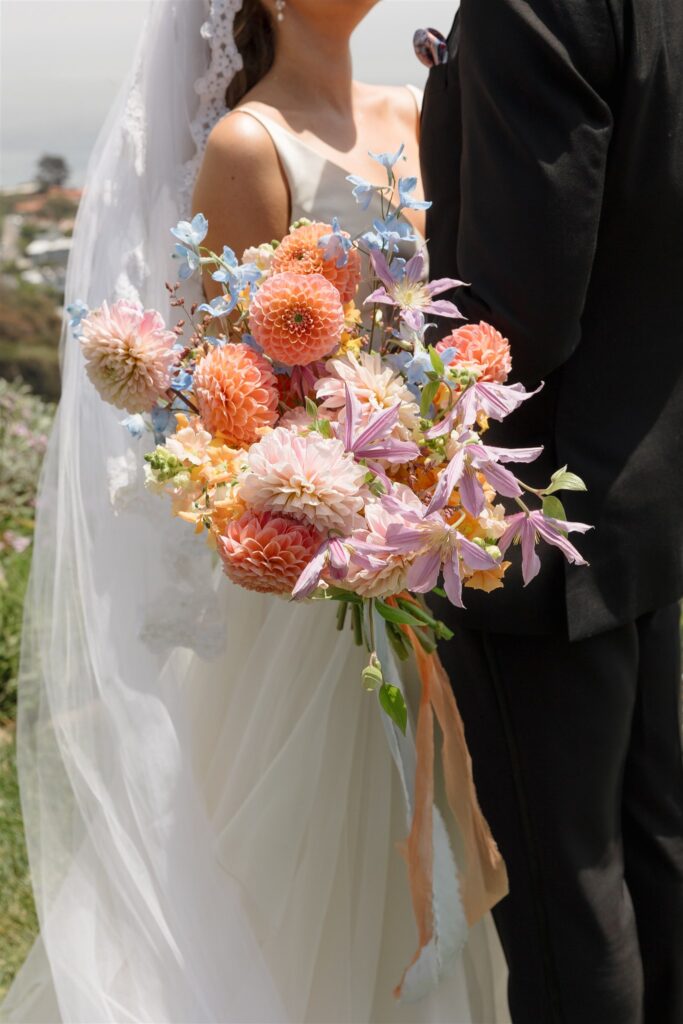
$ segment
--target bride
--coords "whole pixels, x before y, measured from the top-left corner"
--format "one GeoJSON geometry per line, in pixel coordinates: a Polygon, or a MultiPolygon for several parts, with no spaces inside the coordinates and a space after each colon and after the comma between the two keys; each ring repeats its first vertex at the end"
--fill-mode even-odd
{"type": "MultiPolygon", "coordinates": [[[[402,783],[393,767],[377,705],[360,689],[360,657],[323,606],[298,606],[238,590],[213,568],[208,551],[161,511],[140,480],[141,447],[86,382],[78,346],[64,333],[63,396],[43,475],[22,670],[19,736],[22,795],[41,935],[0,1011],[7,1021],[122,1022],[443,1022],[491,1024],[506,1020],[500,953],[487,920],[471,930],[467,947],[435,989],[412,1005],[396,1003],[391,993],[417,944],[403,862],[394,847],[407,831],[402,783]]],[[[95,305],[113,294],[137,299],[172,316],[164,283],[175,278],[168,229],[193,208],[209,217],[209,246],[242,249],[285,233],[290,222],[303,216],[340,223],[354,235],[380,212],[357,207],[346,175],[375,179],[384,171],[367,154],[406,145],[403,175],[418,175],[418,98],[407,88],[375,88],[353,82],[348,41],[372,0],[154,0],[129,81],[107,122],[92,158],[69,274],[68,297],[95,305]]],[[[414,246],[422,242],[420,213],[414,212],[414,246]]]]}

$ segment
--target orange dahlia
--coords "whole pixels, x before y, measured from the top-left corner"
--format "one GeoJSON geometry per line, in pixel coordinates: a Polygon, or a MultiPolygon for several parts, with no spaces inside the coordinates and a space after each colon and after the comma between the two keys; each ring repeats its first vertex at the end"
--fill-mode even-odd
{"type": "Polygon", "coordinates": [[[231,446],[245,446],[253,443],[261,437],[265,428],[272,427],[277,419],[278,395],[276,379],[268,360],[241,342],[213,348],[198,362],[194,376],[194,391],[202,422],[212,434],[221,434],[231,446]]]}
{"type": "Polygon", "coordinates": [[[307,365],[329,354],[338,345],[344,325],[344,309],[337,290],[325,277],[316,273],[308,275],[286,272],[274,275],[265,281],[256,294],[250,308],[250,331],[269,357],[288,365],[307,365]]]}
{"type": "Polygon", "coordinates": [[[317,552],[322,542],[321,534],[311,525],[299,522],[287,516],[266,512],[256,513],[249,510],[239,519],[226,525],[224,534],[218,538],[218,549],[222,559],[226,575],[235,583],[247,589],[265,593],[286,594],[292,591],[301,573],[317,552]]]}
{"type": "MultiPolygon", "coordinates": [[[[334,231],[331,225],[319,222],[300,226],[285,237],[277,248],[272,261],[272,269],[274,273],[290,272],[304,274],[320,273],[336,287],[339,292],[343,303],[349,303],[355,294],[361,277],[361,263],[359,251],[352,247],[348,252],[344,266],[337,266],[336,259],[325,259],[325,247],[319,244],[320,239],[334,231]]],[[[345,237],[349,238],[348,233],[342,232],[345,237]]]]}
{"type": "Polygon", "coordinates": [[[511,367],[510,345],[507,339],[491,325],[483,321],[478,324],[468,324],[454,331],[439,342],[436,347],[440,353],[452,348],[456,351],[452,361],[478,372],[478,380],[500,383],[504,383],[510,373],[511,367]]]}

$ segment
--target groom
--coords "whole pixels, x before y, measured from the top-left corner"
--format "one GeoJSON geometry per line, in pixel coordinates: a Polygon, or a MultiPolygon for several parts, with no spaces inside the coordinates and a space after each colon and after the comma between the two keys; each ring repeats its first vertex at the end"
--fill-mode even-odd
{"type": "Polygon", "coordinates": [[[422,134],[424,184],[433,203],[428,230],[432,277],[454,276],[472,283],[457,299],[468,320],[492,322],[512,343],[514,378],[533,388],[545,380],[542,393],[489,433],[493,444],[546,447],[528,482],[544,486],[553,470],[566,463],[588,483],[588,494],[567,494],[567,518],[595,524],[580,546],[591,567],[566,567],[546,548],[542,573],[525,591],[516,577],[493,596],[469,591],[466,613],[438,609],[457,635],[442,651],[466,725],[480,801],[508,865],[511,894],[493,911],[510,970],[509,997],[514,1024],[681,1024],[683,1020],[683,775],[679,727],[680,645],[678,600],[683,593],[683,3],[679,0],[465,0],[445,45],[434,34],[421,56],[433,64],[425,97],[422,134]]]}

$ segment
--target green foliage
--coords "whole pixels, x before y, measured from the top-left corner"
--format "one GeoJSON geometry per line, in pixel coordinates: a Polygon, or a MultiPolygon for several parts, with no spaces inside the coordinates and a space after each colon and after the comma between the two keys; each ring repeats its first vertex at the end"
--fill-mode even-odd
{"type": "Polygon", "coordinates": [[[402,692],[395,686],[390,684],[384,683],[378,691],[379,701],[382,708],[385,712],[404,734],[406,733],[407,723],[407,708],[402,692]]]}
{"type": "Polygon", "coordinates": [[[52,401],[58,398],[60,389],[58,349],[62,323],[55,296],[45,289],[21,282],[14,287],[0,284],[0,376],[12,380],[20,378],[29,383],[34,390],[52,401]]]}
{"type": "Polygon", "coordinates": [[[14,734],[12,728],[0,726],[0,1003],[14,976],[28,953],[38,929],[30,882],[15,767],[15,747],[14,734]]]}

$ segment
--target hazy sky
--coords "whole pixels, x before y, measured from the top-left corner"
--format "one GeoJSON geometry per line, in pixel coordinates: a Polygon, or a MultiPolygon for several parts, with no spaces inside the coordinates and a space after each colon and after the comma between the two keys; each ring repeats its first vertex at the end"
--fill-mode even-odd
{"type": "MultiPolygon", "coordinates": [[[[148,0],[0,0],[0,184],[11,185],[31,178],[38,154],[47,151],[64,155],[73,169],[72,182],[80,185],[91,147],[107,110],[130,63],[148,0]]],[[[382,0],[359,29],[354,39],[354,58],[357,77],[370,81],[423,83],[425,73],[412,52],[412,33],[416,27],[432,25],[445,31],[450,25],[458,0],[382,0]],[[381,43],[388,33],[393,45],[381,43]]]]}

